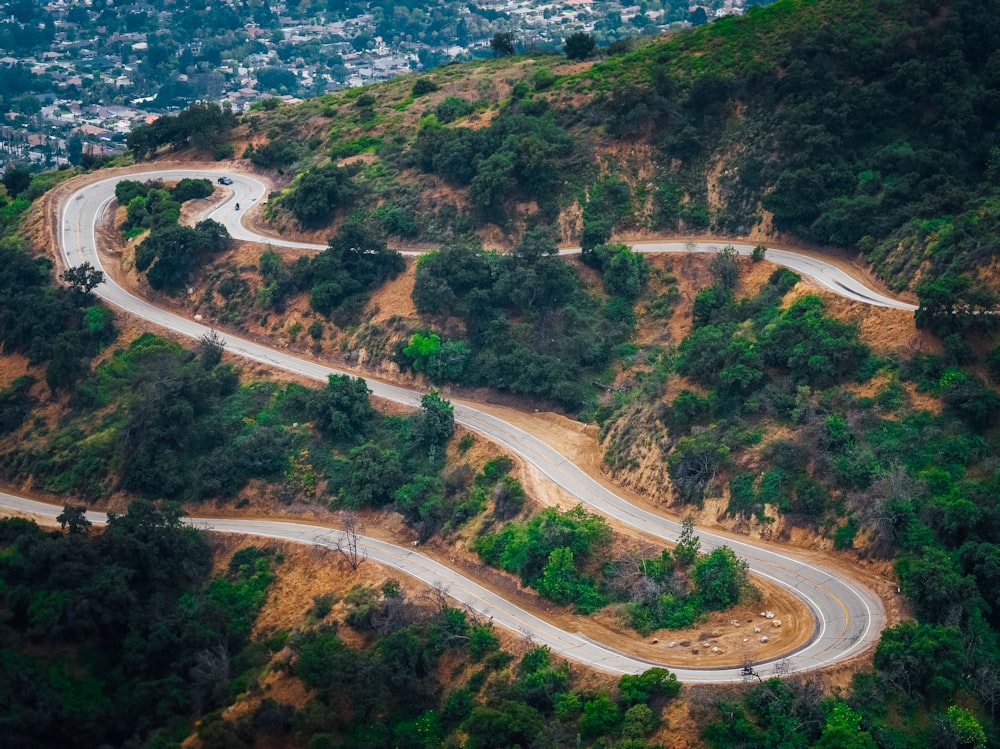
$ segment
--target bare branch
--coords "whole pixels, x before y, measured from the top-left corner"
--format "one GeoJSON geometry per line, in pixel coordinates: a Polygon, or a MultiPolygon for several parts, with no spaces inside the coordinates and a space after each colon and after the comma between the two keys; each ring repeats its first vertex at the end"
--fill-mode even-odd
{"type": "Polygon", "coordinates": [[[352,570],[356,570],[367,558],[367,552],[359,545],[359,534],[364,528],[353,511],[348,511],[343,514],[341,521],[343,526],[343,532],[338,537],[332,537],[328,534],[324,535],[319,535],[314,538],[314,543],[327,550],[339,553],[352,570]]]}

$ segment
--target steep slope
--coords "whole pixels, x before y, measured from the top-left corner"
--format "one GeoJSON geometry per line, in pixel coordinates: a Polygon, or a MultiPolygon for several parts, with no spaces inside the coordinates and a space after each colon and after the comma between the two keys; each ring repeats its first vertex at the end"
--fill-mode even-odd
{"type": "Polygon", "coordinates": [[[417,89],[413,77],[327,96],[292,107],[263,107],[245,116],[237,137],[255,164],[296,178],[268,204],[276,226],[322,229],[354,212],[370,217],[399,240],[444,241],[476,230],[485,237],[516,239],[526,225],[555,225],[564,242],[603,240],[608,233],[714,232],[738,235],[784,233],[806,241],[863,251],[895,289],[914,287],[924,269],[935,277],[949,270],[976,276],[992,261],[989,238],[997,225],[994,193],[1000,174],[995,166],[1000,104],[998,2],[877,2],[873,0],[782,1],[593,64],[542,56],[447,67],[422,75],[417,89]]]}

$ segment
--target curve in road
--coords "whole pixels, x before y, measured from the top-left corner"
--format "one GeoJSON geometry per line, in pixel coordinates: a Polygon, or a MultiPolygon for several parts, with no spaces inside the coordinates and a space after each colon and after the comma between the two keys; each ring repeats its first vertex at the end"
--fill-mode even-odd
{"type": "MultiPolygon", "coordinates": [[[[793,551],[778,552],[755,544],[699,530],[703,548],[708,550],[725,544],[748,561],[751,572],[791,590],[809,609],[815,621],[814,634],[805,645],[782,657],[790,672],[817,669],[855,656],[875,645],[886,620],[881,600],[866,587],[809,562],[793,551]]],[[[632,504],[593,479],[567,457],[533,435],[497,417],[477,409],[473,403],[453,399],[456,421],[487,436],[532,464],[585,505],[621,523],[673,543],[680,533],[680,524],[632,504]]],[[[114,186],[120,179],[137,177],[133,174],[106,179],[78,189],[65,203],[60,215],[60,248],[69,267],[86,261],[99,270],[104,266],[96,242],[96,228],[114,197],[114,186]]],[[[155,306],[127,292],[107,276],[95,292],[111,304],[172,331],[197,339],[212,332],[211,328],[155,306]]],[[[259,236],[243,228],[235,203],[249,206],[263,198],[267,187],[253,177],[235,174],[231,194],[208,215],[220,219],[237,239],[311,249],[322,247],[259,236]]],[[[324,382],[330,374],[352,374],[290,355],[233,335],[226,335],[225,349],[239,356],[324,382]]],[[[372,395],[418,408],[421,393],[368,378],[372,395]]],[[[152,169],[143,176],[172,180],[188,177],[218,177],[225,172],[152,169]]],[[[842,283],[863,301],[878,305],[880,295],[844,273],[842,283]]],[[[728,681],[733,676],[711,671],[696,671],[705,678],[689,676],[687,680],[728,681]]],[[[815,268],[819,260],[799,255],[805,267],[815,268]]],[[[705,252],[718,251],[715,245],[703,245],[705,252]]],[[[825,269],[833,278],[836,268],[828,264],[825,269]]],[[[661,251],[690,251],[689,243],[682,249],[665,249],[661,251]]],[[[559,649],[560,653],[573,658],[573,652],[559,649]]],[[[891,299],[895,307],[904,304],[891,299]]]]}
{"type": "MultiPolygon", "coordinates": [[[[909,311],[918,310],[917,306],[884,294],[870,287],[837,265],[812,255],[776,248],[766,248],[766,260],[810,278],[834,294],[869,305],[909,311]]],[[[234,181],[230,193],[219,206],[206,215],[224,224],[233,237],[240,240],[271,244],[277,246],[318,251],[326,250],[327,245],[287,240],[277,236],[263,235],[246,229],[242,222],[246,209],[252,208],[267,195],[266,186],[258,179],[245,175],[233,175],[234,181]],[[235,210],[235,204],[248,207],[242,211],[235,210]]],[[[724,247],[732,247],[738,254],[750,256],[755,246],[746,244],[697,241],[643,241],[630,245],[634,251],[647,254],[686,253],[717,253],[724,247]]],[[[559,256],[579,255],[582,251],[580,247],[560,249],[559,256]]],[[[420,251],[401,251],[403,255],[415,256],[425,254],[420,251]]]]}

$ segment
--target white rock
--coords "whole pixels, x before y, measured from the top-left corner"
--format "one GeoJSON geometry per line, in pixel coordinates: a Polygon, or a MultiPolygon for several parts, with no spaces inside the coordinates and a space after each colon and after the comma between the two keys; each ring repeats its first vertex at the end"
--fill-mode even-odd
{"type": "Polygon", "coordinates": [[[667,644],[668,648],[673,648],[677,645],[676,641],[672,641],[667,644]]]}
{"type": "Polygon", "coordinates": [[[754,632],[756,633],[760,633],[761,631],[761,627],[755,627],[754,632]]]}
{"type": "Polygon", "coordinates": [[[768,619],[773,619],[775,615],[773,611],[767,611],[764,616],[768,619]]]}
{"type": "Polygon", "coordinates": [[[762,636],[760,640],[761,643],[766,643],[770,640],[769,639],[766,635],[764,636],[762,636]]]}
{"type": "Polygon", "coordinates": [[[776,628],[778,628],[782,626],[782,622],[778,619],[774,619],[773,621],[772,619],[772,626],[776,628]]]}
{"type": "Polygon", "coordinates": [[[203,317],[201,314],[196,314],[193,319],[198,322],[202,321],[203,317]]]}

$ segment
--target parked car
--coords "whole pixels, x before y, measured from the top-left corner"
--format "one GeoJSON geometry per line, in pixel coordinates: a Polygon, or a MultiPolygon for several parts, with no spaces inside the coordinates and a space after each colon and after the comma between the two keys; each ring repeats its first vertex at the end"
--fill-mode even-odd
{"type": "Polygon", "coordinates": [[[233,180],[227,176],[220,176],[217,181],[220,184],[225,185],[229,185],[233,184],[233,180]]]}

